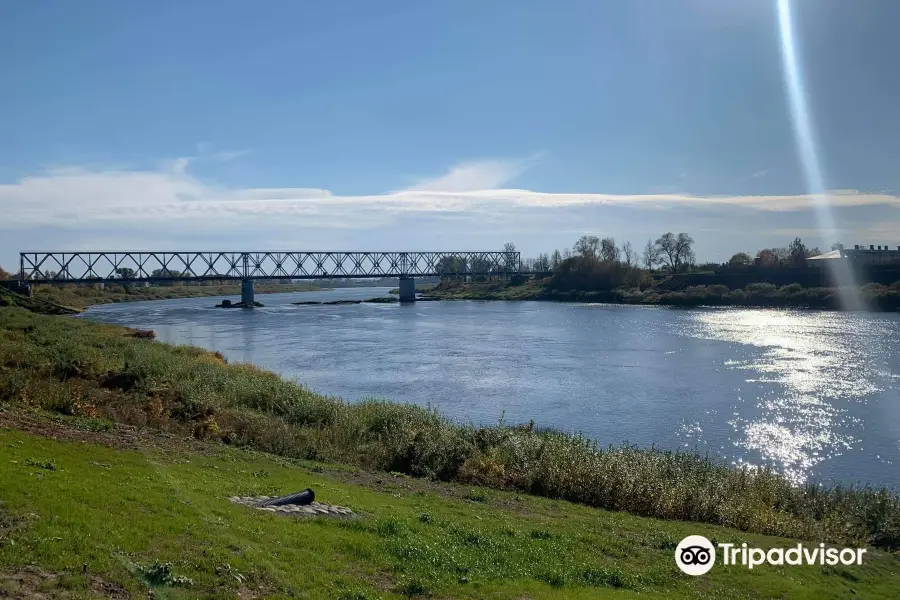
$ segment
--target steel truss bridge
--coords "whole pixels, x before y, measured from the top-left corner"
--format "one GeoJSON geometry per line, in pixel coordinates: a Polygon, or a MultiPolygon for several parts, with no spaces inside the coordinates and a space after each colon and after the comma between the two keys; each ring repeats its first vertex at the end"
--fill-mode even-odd
{"type": "Polygon", "coordinates": [[[461,274],[477,276],[508,276],[522,273],[520,252],[479,252],[36,252],[20,253],[20,277],[29,283],[120,283],[124,280],[135,282],[192,281],[263,279],[321,279],[443,276],[461,274]]]}

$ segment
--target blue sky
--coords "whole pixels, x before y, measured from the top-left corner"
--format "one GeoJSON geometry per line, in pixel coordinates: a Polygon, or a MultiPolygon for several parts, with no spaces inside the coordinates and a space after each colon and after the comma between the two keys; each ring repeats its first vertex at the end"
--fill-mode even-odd
{"type": "Polygon", "coordinates": [[[900,4],[890,0],[803,0],[791,2],[795,40],[821,166],[834,219],[834,231],[821,232],[798,153],[785,82],[776,0],[484,1],[293,2],[204,1],[83,1],[3,2],[0,11],[0,265],[13,265],[20,250],[69,249],[490,249],[512,239],[527,255],[568,246],[581,234],[611,235],[637,246],[667,230],[692,232],[700,259],[723,260],[735,252],[785,244],[797,234],[815,244],[846,243],[900,244],[900,169],[900,110],[899,38],[900,4]]]}

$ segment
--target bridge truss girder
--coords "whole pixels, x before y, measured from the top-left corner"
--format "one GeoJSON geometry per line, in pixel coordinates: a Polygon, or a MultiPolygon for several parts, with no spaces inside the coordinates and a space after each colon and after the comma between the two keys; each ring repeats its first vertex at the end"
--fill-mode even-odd
{"type": "Polygon", "coordinates": [[[512,275],[522,273],[520,252],[484,251],[478,252],[145,252],[20,252],[20,268],[25,280],[34,283],[152,281],[271,279],[312,279],[410,277],[461,275],[483,276],[512,275]]]}

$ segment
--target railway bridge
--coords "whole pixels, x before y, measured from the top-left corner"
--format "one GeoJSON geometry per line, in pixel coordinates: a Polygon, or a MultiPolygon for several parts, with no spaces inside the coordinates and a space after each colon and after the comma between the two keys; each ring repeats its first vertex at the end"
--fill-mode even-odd
{"type": "Polygon", "coordinates": [[[511,277],[523,274],[520,253],[503,251],[417,252],[255,251],[251,252],[141,251],[73,252],[20,252],[20,271],[16,285],[27,292],[31,284],[177,282],[202,281],[242,281],[241,301],[247,306],[252,305],[254,298],[253,281],[258,280],[300,280],[398,277],[401,301],[415,301],[415,277],[461,275],[470,276],[511,277]]]}

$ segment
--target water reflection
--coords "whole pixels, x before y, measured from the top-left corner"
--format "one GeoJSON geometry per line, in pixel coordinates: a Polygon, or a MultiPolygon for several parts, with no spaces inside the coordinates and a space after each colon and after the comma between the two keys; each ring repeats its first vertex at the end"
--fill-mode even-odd
{"type": "MultiPolygon", "coordinates": [[[[846,451],[861,448],[864,425],[851,406],[885,392],[884,373],[897,366],[896,349],[891,350],[895,336],[885,337],[886,330],[897,330],[896,320],[871,315],[797,311],[746,310],[700,311],[683,330],[691,336],[752,346],[755,350],[742,352],[743,357],[724,361],[724,367],[744,372],[746,386],[738,398],[733,416],[728,422],[735,430],[734,446],[758,453],[762,460],[779,466],[796,481],[804,481],[819,462],[841,456],[846,451]]],[[[738,462],[751,462],[742,457],[738,462]]]]}

